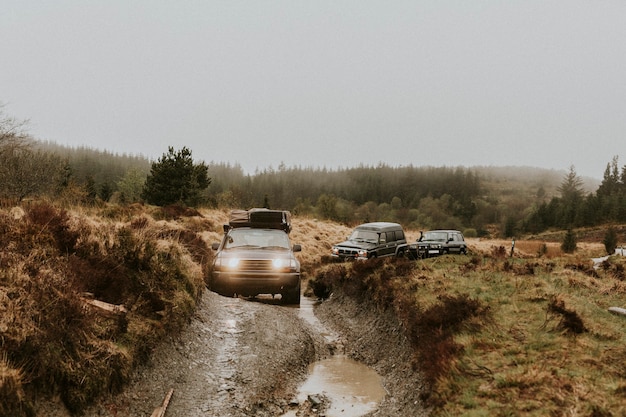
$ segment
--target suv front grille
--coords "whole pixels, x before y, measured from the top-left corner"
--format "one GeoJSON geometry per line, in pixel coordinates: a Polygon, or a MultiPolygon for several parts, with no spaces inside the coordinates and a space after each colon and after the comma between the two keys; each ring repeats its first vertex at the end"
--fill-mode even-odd
{"type": "Polygon", "coordinates": [[[350,257],[356,257],[358,253],[358,250],[354,249],[339,248],[338,253],[339,256],[350,257]]]}
{"type": "Polygon", "coordinates": [[[271,260],[240,260],[239,270],[244,271],[272,271],[273,265],[271,260]]]}

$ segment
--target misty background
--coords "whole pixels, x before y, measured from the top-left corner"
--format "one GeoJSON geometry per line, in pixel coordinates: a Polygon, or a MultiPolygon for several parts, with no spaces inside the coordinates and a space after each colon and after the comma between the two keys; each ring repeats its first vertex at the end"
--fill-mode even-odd
{"type": "Polygon", "coordinates": [[[393,166],[531,166],[567,171],[572,164],[580,175],[600,178],[611,158],[625,153],[626,65],[626,3],[619,1],[471,1],[196,1],[164,2],[24,1],[7,0],[0,16],[0,101],[9,115],[29,120],[28,131],[36,138],[70,146],[83,146],[158,159],[170,146],[191,148],[195,159],[240,165],[247,173],[278,166],[342,168],[383,163],[393,166]]]}

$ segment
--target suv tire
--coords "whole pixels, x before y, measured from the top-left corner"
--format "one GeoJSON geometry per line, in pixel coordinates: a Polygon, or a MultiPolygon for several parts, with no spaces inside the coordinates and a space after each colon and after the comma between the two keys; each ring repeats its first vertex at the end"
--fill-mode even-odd
{"type": "Polygon", "coordinates": [[[282,303],[285,304],[290,304],[299,305],[301,300],[301,285],[299,281],[298,284],[296,288],[294,289],[287,290],[283,293],[282,294],[282,303]]]}

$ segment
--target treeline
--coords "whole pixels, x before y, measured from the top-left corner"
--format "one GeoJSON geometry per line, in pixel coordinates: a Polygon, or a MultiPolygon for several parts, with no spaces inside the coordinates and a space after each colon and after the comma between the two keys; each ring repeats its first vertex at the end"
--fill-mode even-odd
{"type": "MultiPolygon", "coordinates": [[[[393,167],[383,164],[334,170],[319,168],[288,167],[284,164],[257,172],[253,175],[244,173],[241,166],[221,163],[201,163],[208,176],[202,188],[194,190],[193,199],[186,199],[183,203],[223,208],[269,207],[341,222],[349,225],[370,221],[395,221],[412,228],[453,228],[462,230],[471,235],[498,235],[508,237],[540,232],[554,228],[562,229],[616,222],[626,222],[626,166],[620,168],[616,156],[607,166],[602,183],[591,187],[580,178],[572,166],[568,173],[534,168],[506,167],[393,167]]],[[[175,162],[180,153],[170,149],[170,157],[152,161],[141,155],[122,155],[86,148],[70,148],[51,143],[34,141],[23,129],[23,125],[3,115],[0,107],[0,202],[14,203],[25,199],[46,196],[72,204],[97,204],[105,202],[119,204],[151,201],[146,192],[146,183],[155,190],[158,183],[147,181],[165,161],[175,162]]],[[[177,177],[176,168],[168,169],[163,177],[177,177]]],[[[192,167],[191,150],[182,165],[192,167]]]]}
{"type": "Polygon", "coordinates": [[[607,165],[602,181],[596,191],[591,193],[585,193],[582,188],[582,183],[572,167],[559,188],[560,196],[554,197],[548,201],[534,206],[529,216],[515,225],[523,233],[538,233],[552,228],[565,229],[594,226],[615,223],[626,223],[626,165],[619,167],[617,155],[607,165]]]}
{"type": "Polygon", "coordinates": [[[375,167],[362,166],[355,168],[333,170],[306,168],[289,168],[282,166],[275,170],[265,170],[252,176],[243,176],[237,181],[222,182],[220,177],[215,176],[211,185],[213,204],[219,206],[263,206],[289,209],[298,214],[306,214],[348,223],[371,221],[397,221],[407,225],[412,223],[430,226],[436,223],[453,227],[460,227],[465,224],[471,224],[478,211],[476,201],[481,195],[480,178],[472,170],[461,168],[406,167],[396,168],[382,164],[375,167]]]}

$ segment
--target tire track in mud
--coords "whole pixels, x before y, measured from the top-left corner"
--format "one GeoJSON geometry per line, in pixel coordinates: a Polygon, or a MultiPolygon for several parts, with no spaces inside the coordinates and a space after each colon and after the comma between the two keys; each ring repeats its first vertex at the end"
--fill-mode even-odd
{"type": "Polygon", "coordinates": [[[213,417],[278,416],[289,407],[289,399],[293,397],[297,386],[305,377],[308,364],[316,359],[316,353],[323,344],[297,315],[297,310],[271,304],[271,300],[256,302],[235,298],[226,298],[206,290],[193,319],[182,333],[164,341],[154,352],[149,363],[136,370],[131,382],[123,393],[105,400],[85,412],[84,417],[150,417],[170,389],[174,390],[165,417],[213,417]]]}
{"type": "Polygon", "coordinates": [[[217,351],[216,355],[218,390],[217,389],[218,400],[213,406],[213,415],[222,415],[215,413],[215,409],[234,404],[240,404],[244,399],[241,392],[237,390],[235,377],[237,373],[236,368],[237,358],[244,354],[239,347],[238,338],[243,331],[241,327],[242,322],[246,320],[253,320],[254,315],[250,312],[244,310],[240,304],[242,300],[236,299],[224,299],[223,302],[223,307],[216,312],[218,316],[217,319],[220,324],[218,331],[218,338],[217,351]]]}
{"type": "MultiPolygon", "coordinates": [[[[164,417],[275,417],[295,414],[299,416],[318,416],[323,410],[314,410],[305,402],[293,403],[300,393],[299,389],[309,375],[309,364],[329,357],[334,353],[343,354],[374,367],[383,378],[388,394],[376,411],[366,414],[381,417],[395,417],[399,415],[427,415],[418,402],[419,380],[412,371],[397,329],[387,327],[388,319],[383,319],[378,312],[362,304],[331,301],[315,307],[315,311],[303,312],[310,307],[305,301],[298,309],[281,306],[271,299],[248,300],[225,297],[206,291],[192,320],[182,332],[164,341],[154,352],[149,363],[136,370],[131,382],[122,394],[109,398],[84,413],[84,417],[150,417],[171,388],[175,390],[164,417]]],[[[58,413],[53,417],[69,417],[68,413],[58,413]]]]}

